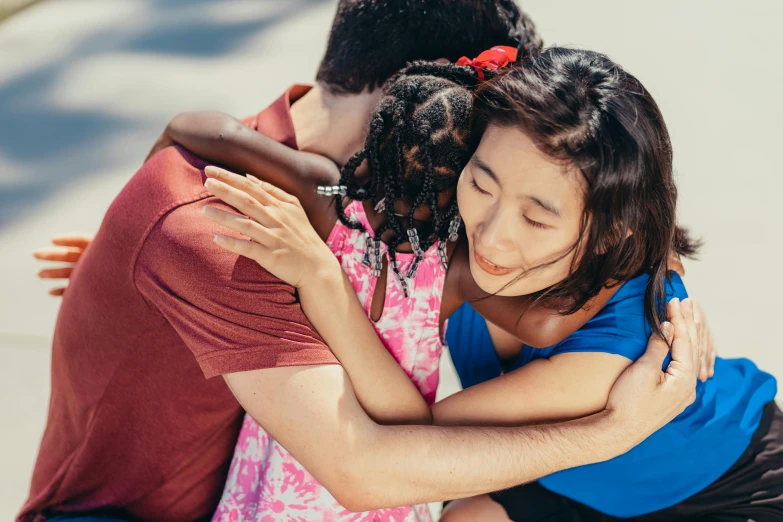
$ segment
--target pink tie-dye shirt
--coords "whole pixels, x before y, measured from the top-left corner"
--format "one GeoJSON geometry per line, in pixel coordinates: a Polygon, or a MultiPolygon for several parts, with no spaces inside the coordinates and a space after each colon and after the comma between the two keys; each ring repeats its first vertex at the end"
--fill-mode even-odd
{"type": "MultiPolygon", "coordinates": [[[[363,513],[353,513],[343,508],[321,484],[290,454],[247,414],[239,436],[224,491],[213,521],[230,522],[307,522],[312,521],[391,522],[431,522],[430,514],[426,505],[377,510],[363,513]]],[[[387,279],[384,307],[381,318],[373,324],[383,343],[418,388],[429,404],[434,402],[438,379],[439,358],[444,345],[439,330],[439,318],[445,274],[437,254],[437,245],[432,245],[420,263],[414,279],[408,281],[409,297],[405,297],[397,277],[390,269],[387,279]]],[[[350,229],[338,221],[326,242],[341,263],[369,317],[377,279],[371,276],[371,269],[363,264],[366,243],[363,232],[350,229]]],[[[345,208],[348,218],[360,222],[366,230],[372,231],[361,202],[352,202],[345,208]]],[[[414,259],[414,254],[396,253],[400,273],[406,274],[414,259]]],[[[388,257],[387,245],[381,244],[381,254],[388,257]]]]}

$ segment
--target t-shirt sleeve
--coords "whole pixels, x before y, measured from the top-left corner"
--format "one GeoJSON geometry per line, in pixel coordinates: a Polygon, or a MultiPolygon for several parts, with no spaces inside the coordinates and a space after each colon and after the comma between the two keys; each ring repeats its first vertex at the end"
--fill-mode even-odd
{"type": "MultiPolygon", "coordinates": [[[[552,348],[550,357],[558,354],[572,352],[598,352],[619,355],[635,361],[645,352],[652,332],[649,323],[645,318],[644,303],[645,289],[650,277],[644,275],[626,282],[611,301],[591,320],[566,340],[552,348]]],[[[672,273],[665,286],[667,303],[673,297],[684,299],[689,296],[678,274],[672,273]]],[[[668,355],[663,364],[664,369],[670,360],[668,355]]]]}
{"type": "Polygon", "coordinates": [[[151,307],[155,307],[175,330],[194,355],[206,378],[228,373],[283,366],[336,364],[336,359],[306,318],[298,302],[294,288],[277,279],[253,261],[222,249],[212,240],[216,233],[231,233],[201,216],[201,209],[207,204],[229,210],[220,200],[209,197],[177,207],[161,218],[149,233],[140,250],[134,270],[134,278],[137,288],[151,307]]]}
{"type": "Polygon", "coordinates": [[[635,361],[646,351],[648,336],[645,331],[645,321],[643,315],[628,315],[619,320],[615,314],[606,314],[609,316],[597,316],[568,338],[552,348],[549,357],[565,353],[588,352],[605,353],[619,355],[635,361]]]}

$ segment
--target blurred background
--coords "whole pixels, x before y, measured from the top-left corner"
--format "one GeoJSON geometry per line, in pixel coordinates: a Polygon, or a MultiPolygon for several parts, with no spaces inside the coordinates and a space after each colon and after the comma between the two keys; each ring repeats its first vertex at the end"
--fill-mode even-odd
{"type": "MultiPolygon", "coordinates": [[[[37,281],[31,251],[59,232],[96,232],[107,206],[138,167],[170,117],[183,110],[217,109],[240,117],[261,110],[293,82],[311,81],[324,47],[337,0],[0,0],[0,420],[0,520],[11,520],[26,496],[32,467],[45,420],[49,389],[49,349],[59,301],[46,295],[50,285],[37,281]]],[[[680,191],[680,221],[706,240],[700,262],[687,262],[686,284],[705,309],[722,356],[749,356],[761,367],[783,380],[783,354],[773,332],[782,309],[783,283],[777,273],[783,252],[783,170],[780,165],[783,113],[780,92],[783,81],[783,2],[776,0],[660,0],[653,2],[614,0],[579,1],[525,0],[521,5],[534,19],[546,44],[575,45],[605,52],[642,80],[661,106],[672,136],[680,191]]],[[[442,396],[457,387],[453,374],[445,375],[442,396]]]]}

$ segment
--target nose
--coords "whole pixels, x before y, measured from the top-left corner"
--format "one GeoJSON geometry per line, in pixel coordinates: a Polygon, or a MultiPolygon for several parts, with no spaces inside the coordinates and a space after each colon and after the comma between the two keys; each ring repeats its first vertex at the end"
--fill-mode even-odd
{"type": "Polygon", "coordinates": [[[487,215],[481,226],[478,230],[479,236],[476,241],[485,249],[487,254],[491,252],[506,253],[510,253],[514,251],[516,247],[513,233],[514,225],[514,218],[500,206],[495,206],[487,215]]]}

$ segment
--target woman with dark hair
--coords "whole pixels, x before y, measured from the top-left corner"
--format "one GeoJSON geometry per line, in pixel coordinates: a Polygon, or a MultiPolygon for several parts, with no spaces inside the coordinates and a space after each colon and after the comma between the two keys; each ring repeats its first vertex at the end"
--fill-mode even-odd
{"type": "MultiPolygon", "coordinates": [[[[664,304],[677,308],[688,295],[679,276],[667,272],[666,259],[670,250],[692,255],[698,247],[676,223],[676,189],[672,174],[672,153],[668,133],[657,105],[641,83],[604,55],[588,51],[552,48],[525,60],[520,66],[487,82],[477,90],[475,130],[482,138],[458,181],[457,196],[464,232],[449,262],[462,259],[474,284],[460,287],[461,297],[480,310],[490,302],[524,296],[537,304],[569,316],[593,304],[595,316],[566,339],[544,349],[522,348],[504,375],[465,390],[430,407],[434,422],[442,424],[509,425],[582,417],[603,409],[614,380],[643,353],[650,332],[670,333],[664,304]],[[602,290],[614,293],[604,305],[592,301],[602,290]]],[[[783,520],[783,416],[774,403],[777,383],[748,360],[717,360],[715,377],[697,385],[695,404],[629,453],[606,462],[565,471],[494,497],[465,501],[446,511],[446,520],[508,518],[516,520],[612,520],[616,518],[706,520],[783,520]]],[[[357,336],[350,326],[367,320],[356,306],[335,316],[331,298],[343,276],[330,250],[322,246],[296,201],[285,194],[283,206],[260,185],[254,193],[265,201],[259,208],[240,193],[229,174],[221,177],[235,187],[213,182],[212,192],[262,224],[213,215],[217,221],[250,237],[253,241],[221,240],[221,246],[255,259],[274,274],[299,287],[304,309],[319,331],[340,325],[344,344],[365,352],[376,340],[357,336]],[[284,238],[274,232],[279,226],[288,232],[284,238]]],[[[379,369],[359,363],[369,358],[357,357],[344,367],[352,379],[365,380],[379,369]]],[[[420,418],[418,406],[410,414],[420,418]]]]}

